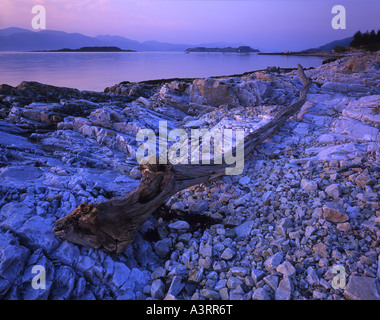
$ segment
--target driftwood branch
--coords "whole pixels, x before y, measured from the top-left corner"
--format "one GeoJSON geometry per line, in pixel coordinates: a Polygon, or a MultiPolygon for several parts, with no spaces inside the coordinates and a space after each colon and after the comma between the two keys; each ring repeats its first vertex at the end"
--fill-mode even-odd
{"type": "MultiPolygon", "coordinates": [[[[89,204],[83,203],[65,217],[57,220],[54,232],[62,238],[77,244],[110,252],[122,253],[133,241],[134,235],[139,228],[160,205],[177,192],[191,186],[207,182],[223,175],[228,164],[194,165],[167,165],[146,164],[138,166],[142,176],[139,186],[124,196],[114,198],[104,202],[89,204]]],[[[289,117],[297,113],[306,101],[307,93],[312,83],[305,75],[302,67],[298,65],[299,77],[304,86],[300,92],[299,99],[294,103],[280,112],[268,123],[245,137],[244,142],[244,157],[248,156],[255,148],[279,129],[289,117]]]]}

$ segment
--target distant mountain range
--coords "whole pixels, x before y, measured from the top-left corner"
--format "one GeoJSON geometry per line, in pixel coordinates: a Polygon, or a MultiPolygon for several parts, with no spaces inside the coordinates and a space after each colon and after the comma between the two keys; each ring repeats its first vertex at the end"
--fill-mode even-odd
{"type": "Polygon", "coordinates": [[[93,37],[88,36],[78,33],[67,33],[62,31],[44,30],[38,32],[15,27],[12,27],[0,30],[0,51],[30,51],[53,50],[57,50],[65,48],[76,49],[83,47],[99,47],[114,46],[124,50],[147,51],[184,51],[188,48],[199,47],[235,47],[244,46],[244,43],[221,43],[221,42],[197,44],[198,45],[180,44],[176,44],[153,41],[149,41],[141,42],[120,36],[106,35],[100,35],[93,37]]]}
{"type": "MultiPolygon", "coordinates": [[[[15,27],[10,27],[0,30],[0,51],[30,51],[57,50],[65,48],[74,49],[78,49],[82,47],[108,47],[112,46],[117,47],[123,50],[148,51],[178,51],[183,52],[190,48],[202,47],[209,48],[224,48],[229,47],[236,48],[247,45],[243,43],[226,43],[222,42],[208,43],[203,43],[194,45],[186,44],[177,44],[153,41],[147,41],[141,42],[120,36],[110,35],[99,35],[94,37],[88,36],[78,33],[67,33],[62,31],[44,30],[38,32],[15,27]]],[[[341,45],[347,48],[353,37],[343,39],[331,42],[320,47],[304,50],[307,52],[313,52],[325,50],[332,50],[337,45],[341,45]]]]}

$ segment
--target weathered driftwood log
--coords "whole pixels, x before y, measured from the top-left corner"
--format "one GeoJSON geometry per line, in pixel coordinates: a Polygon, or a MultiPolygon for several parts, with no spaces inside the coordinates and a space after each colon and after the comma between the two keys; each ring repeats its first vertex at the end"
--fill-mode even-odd
{"type": "MultiPolygon", "coordinates": [[[[139,186],[134,190],[121,197],[116,197],[104,202],[89,204],[83,203],[65,217],[57,220],[54,232],[63,239],[77,244],[110,252],[122,253],[133,241],[135,233],[139,228],[160,205],[177,192],[191,186],[206,182],[223,175],[228,164],[192,165],[185,165],[181,164],[173,165],[143,164],[139,166],[142,176],[139,186]]],[[[312,82],[305,75],[302,67],[298,64],[299,77],[304,85],[297,101],[277,114],[270,122],[245,137],[244,144],[244,156],[246,157],[260,144],[280,128],[289,117],[298,112],[305,102],[307,94],[312,82]]]]}

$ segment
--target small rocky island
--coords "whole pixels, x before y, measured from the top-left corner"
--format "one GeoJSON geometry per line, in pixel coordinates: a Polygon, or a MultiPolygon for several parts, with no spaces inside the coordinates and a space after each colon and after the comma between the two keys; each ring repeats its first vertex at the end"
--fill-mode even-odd
{"type": "Polygon", "coordinates": [[[184,52],[212,52],[231,53],[252,53],[259,52],[259,50],[251,48],[252,47],[246,46],[241,46],[237,48],[230,47],[220,48],[195,47],[193,48],[189,48],[184,52]]]}
{"type": "Polygon", "coordinates": [[[303,85],[294,70],[285,72],[277,68],[236,76],[140,83],[125,82],[108,87],[102,92],[81,91],[32,82],[23,82],[17,86],[0,85],[0,299],[123,299],[302,300],[379,299],[380,251],[380,52],[371,53],[357,50],[344,53],[342,58],[304,72],[313,82],[302,110],[255,150],[246,161],[243,175],[226,176],[180,191],[163,204],[137,232],[133,244],[120,254],[112,254],[63,241],[53,231],[57,220],[65,216],[83,202],[100,202],[126,193],[137,186],[141,177],[136,161],[136,134],[142,127],[157,131],[159,121],[166,121],[169,128],[244,128],[246,132],[258,129],[273,118],[278,112],[296,100],[303,85]],[[46,289],[36,291],[31,285],[35,264],[46,269],[46,289]],[[336,281],[337,268],[344,282],[336,281]]]}
{"type": "Polygon", "coordinates": [[[66,48],[54,50],[50,50],[34,51],[32,52],[137,52],[134,50],[124,50],[114,46],[100,46],[102,47],[96,46],[92,46],[94,47],[82,47],[78,49],[72,49],[66,48]]]}

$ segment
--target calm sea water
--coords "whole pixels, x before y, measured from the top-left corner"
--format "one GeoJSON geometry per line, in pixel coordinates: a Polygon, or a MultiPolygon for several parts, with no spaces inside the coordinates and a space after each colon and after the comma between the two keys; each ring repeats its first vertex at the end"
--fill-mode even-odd
{"type": "Polygon", "coordinates": [[[135,82],[139,81],[170,78],[188,78],[229,75],[264,69],[271,66],[295,68],[299,62],[304,68],[321,66],[322,59],[318,57],[286,56],[271,56],[252,54],[222,53],[193,53],[187,54],[180,52],[94,53],[35,53],[13,52],[0,52],[0,84],[4,83],[15,86],[24,81],[35,81],[51,85],[75,88],[82,90],[102,91],[107,87],[125,81],[135,82]]]}

